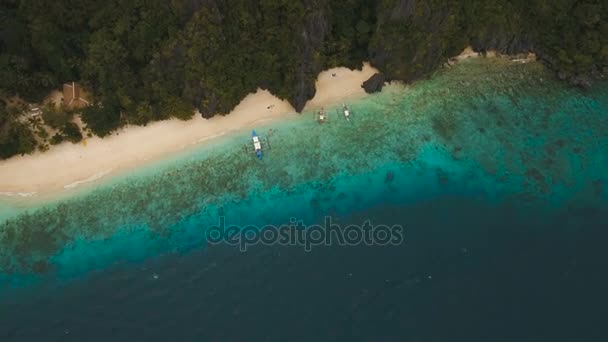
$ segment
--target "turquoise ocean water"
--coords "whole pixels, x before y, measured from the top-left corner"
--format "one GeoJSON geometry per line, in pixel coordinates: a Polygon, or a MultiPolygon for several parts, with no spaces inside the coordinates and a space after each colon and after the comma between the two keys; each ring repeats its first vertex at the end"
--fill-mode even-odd
{"type": "MultiPolygon", "coordinates": [[[[431,341],[466,335],[470,324],[469,340],[543,340],[550,337],[601,336],[593,320],[577,321],[572,310],[581,310],[592,317],[599,314],[587,296],[608,283],[602,270],[608,259],[601,251],[608,219],[608,153],[608,82],[600,83],[587,92],[560,83],[538,63],[518,63],[503,59],[472,59],[436,73],[432,78],[406,87],[397,86],[350,103],[354,118],[346,122],[333,107],[330,123],[317,125],[311,113],[255,129],[269,138],[272,146],[261,162],[241,149],[249,140],[249,131],[238,132],[199,148],[102,183],[75,196],[19,211],[4,203],[0,211],[0,300],[6,303],[0,311],[0,332],[15,340],[35,340],[38,335],[53,340],[164,340],[171,336],[188,340],[283,340],[290,335],[292,340],[395,340],[431,341]],[[299,247],[257,246],[244,254],[228,246],[206,246],[204,231],[223,215],[229,225],[281,225],[293,218],[309,223],[322,222],[328,214],[337,223],[401,224],[406,230],[403,246],[322,247],[305,253],[299,247]],[[549,330],[561,318],[570,322],[572,331],[549,330]],[[433,322],[449,328],[433,335],[433,322]],[[229,328],[235,319],[243,329],[229,328]],[[563,317],[556,314],[559,308],[566,310],[563,317]]],[[[606,297],[595,297],[596,305],[606,297]]]]}

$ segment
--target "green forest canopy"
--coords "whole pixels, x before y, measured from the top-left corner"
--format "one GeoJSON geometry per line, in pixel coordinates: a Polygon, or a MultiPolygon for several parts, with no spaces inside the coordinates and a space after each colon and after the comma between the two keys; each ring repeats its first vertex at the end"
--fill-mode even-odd
{"type": "MultiPolygon", "coordinates": [[[[531,49],[545,57],[550,66],[565,75],[583,75],[600,72],[608,66],[608,6],[604,0],[232,0],[120,0],[108,1],[86,0],[54,0],[51,7],[47,1],[27,0],[5,0],[0,5],[0,117],[0,158],[34,151],[36,142],[28,127],[16,119],[18,115],[10,112],[4,100],[16,95],[30,102],[38,102],[50,91],[69,81],[79,81],[91,92],[93,105],[84,110],[81,117],[93,133],[104,136],[126,123],[143,125],[151,121],[175,117],[187,120],[195,107],[206,117],[228,112],[248,93],[261,86],[301,107],[302,99],[306,100],[318,72],[325,68],[340,65],[359,67],[362,60],[369,60],[391,79],[412,80],[426,75],[447,59],[472,43],[475,47],[515,52],[531,49]]],[[[71,125],[64,127],[70,137],[78,136],[71,125]]]]}

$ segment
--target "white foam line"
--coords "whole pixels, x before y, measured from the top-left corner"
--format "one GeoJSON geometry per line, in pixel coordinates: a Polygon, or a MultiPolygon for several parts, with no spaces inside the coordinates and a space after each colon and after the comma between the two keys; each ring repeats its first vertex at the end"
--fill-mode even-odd
{"type": "Polygon", "coordinates": [[[220,134],[216,134],[204,137],[199,139],[195,142],[190,144],[191,145],[195,144],[212,139],[220,137],[226,134],[224,133],[218,133],[220,134]]]}
{"type": "Polygon", "coordinates": [[[82,184],[83,184],[95,181],[100,179],[113,170],[111,169],[106,171],[105,171],[95,174],[88,178],[74,182],[64,186],[65,189],[75,188],[76,187],[82,184]]]}
{"type": "Polygon", "coordinates": [[[34,196],[38,193],[36,192],[4,192],[0,191],[0,196],[4,196],[15,197],[13,196],[28,197],[34,196]]]}

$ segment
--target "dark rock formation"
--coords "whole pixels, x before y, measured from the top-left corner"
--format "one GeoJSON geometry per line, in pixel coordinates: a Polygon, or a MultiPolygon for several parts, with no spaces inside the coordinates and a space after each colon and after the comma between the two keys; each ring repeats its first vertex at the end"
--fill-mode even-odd
{"type": "Polygon", "coordinates": [[[321,9],[315,10],[311,8],[311,12],[305,20],[305,24],[302,29],[300,45],[298,44],[297,53],[300,62],[296,73],[294,89],[290,101],[297,112],[301,112],[307,101],[313,98],[316,92],[315,85],[316,76],[324,69],[323,61],[316,56],[322,48],[329,29],[329,24],[325,12],[321,9]]]}
{"type": "Polygon", "coordinates": [[[574,64],[583,64],[576,61],[592,58],[593,39],[577,40],[588,47],[575,52],[563,43],[563,36],[578,37],[576,36],[595,37],[602,29],[597,27],[601,17],[602,6],[591,6],[582,2],[570,9],[578,15],[578,22],[574,19],[563,19],[564,23],[557,23],[551,20],[552,16],[561,14],[559,10],[552,14],[544,13],[542,19],[534,20],[534,15],[526,17],[525,12],[515,15],[523,9],[516,4],[506,4],[503,9],[480,1],[460,6],[455,2],[411,0],[386,0],[377,9],[377,26],[368,48],[370,62],[385,74],[387,80],[399,80],[410,82],[428,76],[449,58],[456,55],[469,45],[477,52],[482,53],[493,50],[505,55],[512,55],[533,52],[542,63],[557,73],[559,78],[577,87],[589,88],[595,79],[605,77],[608,73],[605,62],[595,56],[592,66],[573,67],[574,64]],[[459,21],[466,17],[462,9],[478,11],[476,15],[486,19],[467,23],[468,27],[460,25],[459,21]],[[495,20],[504,16],[508,17],[507,20],[495,20]],[[562,37],[551,41],[547,37],[562,37]],[[583,25],[580,18],[585,18],[583,25]]]}
{"type": "Polygon", "coordinates": [[[471,46],[474,51],[482,53],[493,50],[505,55],[516,55],[516,54],[532,52],[534,48],[530,38],[525,33],[519,34],[500,32],[494,32],[483,37],[476,37],[471,42],[471,46]]]}
{"type": "Polygon", "coordinates": [[[592,84],[591,76],[585,75],[575,75],[568,80],[571,85],[581,88],[586,90],[591,88],[592,84]]]}
{"type": "Polygon", "coordinates": [[[384,73],[387,80],[399,80],[410,82],[427,76],[446,60],[450,56],[458,54],[466,47],[466,42],[457,40],[462,35],[456,22],[449,19],[458,13],[458,7],[452,3],[433,5],[425,1],[413,0],[395,0],[386,4],[391,7],[379,8],[376,31],[370,42],[369,51],[370,62],[384,73]],[[414,36],[412,32],[418,33],[414,36]]]}
{"type": "Polygon", "coordinates": [[[381,73],[376,73],[373,75],[360,86],[364,89],[366,93],[372,93],[381,91],[383,87],[386,80],[386,77],[381,73]]]}

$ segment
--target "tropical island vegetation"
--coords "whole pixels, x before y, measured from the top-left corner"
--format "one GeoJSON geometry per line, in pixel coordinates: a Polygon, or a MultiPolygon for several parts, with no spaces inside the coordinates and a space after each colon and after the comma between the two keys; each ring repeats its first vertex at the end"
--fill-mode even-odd
{"type": "Polygon", "coordinates": [[[171,118],[190,119],[195,108],[205,117],[229,112],[244,96],[260,87],[290,101],[299,112],[315,92],[314,81],[320,70],[336,66],[359,68],[366,59],[390,80],[412,81],[424,77],[469,45],[478,51],[496,50],[503,53],[533,52],[562,79],[586,87],[596,78],[608,74],[608,4],[603,0],[232,0],[116,0],[112,1],[76,0],[33,1],[29,0],[6,0],[0,3],[0,159],[31,152],[65,140],[78,143],[83,135],[73,119],[77,112],[90,134],[106,136],[125,124],[144,125],[149,122],[171,118]],[[90,95],[89,105],[76,109],[52,106],[41,107],[39,116],[25,116],[27,103],[41,103],[51,90],[73,81],[80,82],[90,95]]]}

